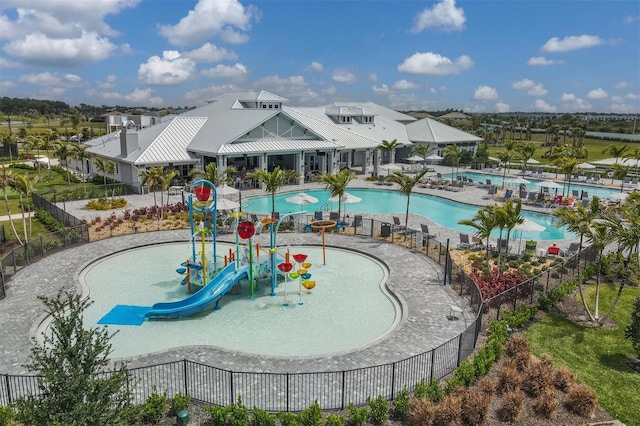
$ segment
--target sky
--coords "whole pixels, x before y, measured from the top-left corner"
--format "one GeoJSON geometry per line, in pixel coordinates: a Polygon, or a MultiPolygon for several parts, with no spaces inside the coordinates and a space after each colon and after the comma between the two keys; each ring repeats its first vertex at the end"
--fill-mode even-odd
{"type": "Polygon", "coordinates": [[[70,105],[114,105],[162,107],[199,106],[217,94],[250,90],[266,90],[288,99],[291,106],[321,106],[337,101],[373,102],[398,110],[429,110],[461,109],[471,113],[517,112],[563,112],[640,113],[640,1],[617,0],[443,0],[437,1],[393,0],[1,0],[0,5],[0,96],[64,101],[70,105]]]}

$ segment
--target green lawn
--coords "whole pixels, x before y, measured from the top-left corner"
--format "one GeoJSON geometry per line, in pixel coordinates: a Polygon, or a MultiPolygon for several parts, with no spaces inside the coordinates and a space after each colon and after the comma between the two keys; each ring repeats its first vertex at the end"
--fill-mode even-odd
{"type": "MultiPolygon", "coordinates": [[[[624,337],[625,327],[630,323],[634,298],[640,296],[640,288],[626,287],[618,304],[611,317],[618,325],[616,328],[590,327],[577,324],[557,314],[546,314],[543,319],[532,326],[525,334],[533,352],[537,355],[544,353],[550,354],[557,364],[570,368],[576,375],[579,381],[593,389],[597,394],[600,405],[609,413],[629,426],[640,425],[640,373],[634,371],[627,364],[627,358],[634,353],[630,341],[624,337]]],[[[606,285],[601,287],[600,313],[605,313],[614,297],[618,287],[606,285]]],[[[589,287],[586,291],[592,307],[595,293],[593,287],[589,287]]]]}

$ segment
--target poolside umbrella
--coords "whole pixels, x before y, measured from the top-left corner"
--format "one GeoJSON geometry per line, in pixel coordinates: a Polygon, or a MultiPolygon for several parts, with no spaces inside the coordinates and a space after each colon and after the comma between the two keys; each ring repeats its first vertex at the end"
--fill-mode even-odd
{"type": "MultiPolygon", "coordinates": [[[[358,203],[362,201],[362,199],[361,198],[346,192],[340,197],[334,196],[333,196],[328,199],[332,202],[336,202],[340,201],[340,202],[345,204],[354,203],[358,203]]],[[[346,212],[346,206],[345,208],[345,214],[346,212]]]]}
{"type": "Polygon", "coordinates": [[[422,162],[424,159],[422,157],[415,155],[404,159],[407,161],[412,162],[422,162]]]}
{"type": "Polygon", "coordinates": [[[286,202],[300,205],[309,204],[314,204],[319,202],[318,198],[314,197],[303,192],[302,192],[290,197],[289,197],[285,199],[286,202]]]}
{"type": "Polygon", "coordinates": [[[239,203],[228,199],[222,198],[218,198],[217,201],[217,207],[216,205],[217,210],[232,210],[236,209],[240,207],[239,203]]]}
{"type": "Polygon", "coordinates": [[[609,198],[612,199],[623,201],[630,195],[630,193],[624,192],[618,192],[610,195],[609,198]]]}
{"type": "Polygon", "coordinates": [[[513,229],[520,231],[520,237],[518,253],[520,252],[522,239],[522,232],[540,232],[545,231],[546,227],[535,222],[525,217],[524,220],[521,224],[516,225],[513,229]]]}
{"type": "Polygon", "coordinates": [[[505,183],[510,184],[518,185],[522,184],[526,184],[530,183],[530,181],[526,179],[519,177],[513,177],[515,178],[510,178],[505,180],[505,183]]]}
{"type": "Polygon", "coordinates": [[[596,167],[595,165],[585,162],[584,162],[577,165],[577,168],[585,170],[595,169],[596,167]]]}
{"type": "Polygon", "coordinates": [[[384,164],[379,167],[382,170],[386,170],[388,175],[391,171],[402,171],[402,167],[396,164],[392,163],[387,163],[389,164],[384,164]]]}
{"type": "Polygon", "coordinates": [[[239,191],[238,189],[231,187],[226,184],[223,185],[218,187],[216,187],[216,194],[221,196],[232,195],[238,193],[239,191]]]}
{"type": "Polygon", "coordinates": [[[433,154],[426,157],[426,160],[434,161],[438,161],[443,159],[444,158],[436,154],[433,154]]]}
{"type": "Polygon", "coordinates": [[[552,189],[559,189],[563,187],[561,184],[555,183],[557,182],[546,180],[548,181],[543,181],[536,184],[537,186],[544,187],[552,189]]]}

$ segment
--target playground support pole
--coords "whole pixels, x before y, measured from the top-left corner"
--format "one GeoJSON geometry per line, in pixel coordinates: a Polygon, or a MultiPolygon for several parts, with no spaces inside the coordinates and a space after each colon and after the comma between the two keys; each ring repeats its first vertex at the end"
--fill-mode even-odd
{"type": "Polygon", "coordinates": [[[193,201],[192,199],[193,195],[189,195],[188,199],[189,213],[190,225],[191,235],[192,257],[192,262],[196,263],[195,235],[195,232],[193,214],[193,201]]]}
{"type": "Polygon", "coordinates": [[[252,238],[248,238],[249,256],[249,272],[250,294],[250,299],[254,301],[254,280],[253,267],[252,238]]]}
{"type": "Polygon", "coordinates": [[[271,297],[276,295],[275,289],[276,285],[276,249],[277,231],[280,225],[284,219],[290,216],[297,215],[306,214],[306,211],[300,211],[298,212],[292,212],[284,215],[279,219],[275,225],[272,223],[270,224],[271,228],[270,236],[271,250],[271,297]]]}

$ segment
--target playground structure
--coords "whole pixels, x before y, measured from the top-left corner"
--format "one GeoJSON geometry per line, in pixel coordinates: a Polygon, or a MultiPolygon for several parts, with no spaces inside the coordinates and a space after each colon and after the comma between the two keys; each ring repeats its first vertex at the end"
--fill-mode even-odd
{"type": "Polygon", "coordinates": [[[312,264],[305,261],[307,255],[299,254],[294,255],[299,268],[292,272],[293,264],[289,261],[290,253],[288,249],[284,259],[278,259],[276,246],[277,230],[282,220],[288,216],[306,212],[298,212],[283,216],[280,220],[268,218],[260,226],[268,225],[270,230],[270,239],[269,258],[261,262],[259,244],[255,245],[255,258],[252,238],[256,231],[254,224],[248,221],[240,221],[242,212],[234,212],[235,224],[235,252],[230,249],[228,255],[223,256],[225,266],[220,266],[222,258],[217,254],[217,195],[215,185],[208,180],[199,180],[193,183],[195,195],[189,195],[187,203],[191,233],[191,257],[179,265],[175,272],[183,276],[181,284],[185,286],[188,297],[179,301],[155,303],[152,307],[142,307],[118,305],[99,321],[104,324],[139,325],[146,319],[157,319],[180,318],[196,314],[209,308],[220,309],[219,302],[224,295],[236,288],[241,279],[249,282],[249,296],[252,301],[255,297],[255,288],[259,279],[270,278],[271,284],[270,296],[276,296],[277,274],[281,274],[285,283],[285,299],[284,306],[288,306],[286,295],[286,283],[291,279],[299,278],[300,298],[298,304],[302,305],[302,287],[310,289],[315,287],[315,281],[310,281],[311,275],[307,270],[312,264]],[[206,217],[208,213],[212,214],[211,228],[206,227],[204,220],[196,225],[195,214],[202,214],[206,217]],[[247,240],[248,248],[241,250],[240,239],[247,240]],[[207,252],[207,240],[211,237],[211,256],[207,252]]]}

